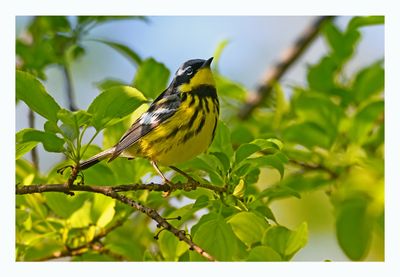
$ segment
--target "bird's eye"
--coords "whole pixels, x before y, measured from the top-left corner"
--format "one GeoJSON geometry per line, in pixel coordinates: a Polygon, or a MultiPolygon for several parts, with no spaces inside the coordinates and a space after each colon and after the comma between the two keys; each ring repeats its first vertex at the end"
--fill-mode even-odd
{"type": "Polygon", "coordinates": [[[189,66],[186,70],[186,74],[188,75],[192,75],[193,74],[193,70],[191,66],[189,66]]]}

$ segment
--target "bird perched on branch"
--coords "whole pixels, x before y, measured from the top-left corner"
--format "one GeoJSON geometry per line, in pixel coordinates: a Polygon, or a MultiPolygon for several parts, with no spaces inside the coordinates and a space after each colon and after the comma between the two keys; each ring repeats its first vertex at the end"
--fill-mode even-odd
{"type": "Polygon", "coordinates": [[[217,125],[219,113],[219,103],[214,78],[210,67],[213,57],[207,60],[197,59],[188,60],[180,66],[169,86],[152,102],[147,111],[140,116],[125,133],[114,147],[107,149],[79,164],[78,169],[83,170],[90,167],[104,159],[111,161],[120,156],[129,158],[142,157],[149,159],[155,169],[165,182],[170,183],[159,168],[158,163],[171,167],[175,164],[189,160],[207,150],[213,140],[217,125]]]}

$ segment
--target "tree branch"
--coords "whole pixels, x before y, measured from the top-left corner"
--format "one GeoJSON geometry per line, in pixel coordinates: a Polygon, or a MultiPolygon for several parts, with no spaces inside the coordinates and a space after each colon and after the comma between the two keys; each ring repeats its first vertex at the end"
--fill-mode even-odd
{"type": "Polygon", "coordinates": [[[82,191],[106,194],[112,192],[121,192],[143,190],[164,192],[172,190],[180,190],[189,191],[197,189],[197,187],[201,187],[209,189],[220,193],[226,191],[226,187],[220,187],[207,184],[203,184],[183,183],[177,182],[179,183],[165,184],[158,184],[154,183],[144,184],[130,184],[115,186],[98,186],[66,184],[46,184],[23,186],[18,186],[16,189],[16,194],[20,195],[27,194],[39,193],[48,192],[60,192],[68,194],[73,196],[73,191],[82,191]]]}
{"type": "Polygon", "coordinates": [[[66,63],[62,65],[62,70],[65,80],[67,97],[69,109],[72,111],[74,111],[78,110],[75,99],[71,73],[69,67],[69,65],[67,61],[64,62],[66,63]]]}
{"type": "Polygon", "coordinates": [[[331,20],[335,17],[332,16],[320,16],[309,26],[304,31],[298,38],[292,46],[284,51],[280,60],[271,68],[267,72],[264,80],[261,85],[257,88],[256,92],[249,97],[239,112],[239,118],[244,119],[248,118],[255,109],[260,106],[270,93],[274,85],[297,60],[304,52],[317,36],[324,22],[331,20]]]}
{"type": "MultiPolygon", "coordinates": [[[[167,184],[161,185],[152,183],[147,185],[139,184],[115,186],[88,186],[86,185],[82,186],[70,184],[71,185],[66,184],[51,184],[22,186],[17,186],[16,190],[16,194],[20,195],[25,194],[49,192],[59,192],[73,195],[73,191],[84,191],[102,194],[117,200],[145,214],[158,223],[157,226],[166,230],[174,234],[178,239],[187,243],[190,247],[189,249],[195,251],[210,261],[215,261],[214,257],[212,256],[195,243],[189,238],[184,230],[180,230],[174,227],[155,210],[145,206],[117,192],[135,190],[145,189],[157,191],[167,191],[178,188],[188,190],[196,189],[196,184],[184,184],[180,183],[174,184],[167,184]]],[[[216,188],[223,189],[225,188],[212,186],[216,188]]]]}
{"type": "MultiPolygon", "coordinates": [[[[37,147],[36,146],[31,150],[31,154],[32,162],[33,166],[37,169],[39,168],[39,159],[37,151],[37,147]]],[[[29,110],[28,116],[29,126],[31,128],[35,128],[35,117],[34,113],[30,108],[29,110]]]]}

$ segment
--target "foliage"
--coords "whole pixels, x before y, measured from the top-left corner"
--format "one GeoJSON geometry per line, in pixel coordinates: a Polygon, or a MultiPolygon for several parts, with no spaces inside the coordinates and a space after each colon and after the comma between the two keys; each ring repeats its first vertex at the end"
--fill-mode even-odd
{"type": "MultiPolygon", "coordinates": [[[[143,190],[126,192],[125,195],[159,211],[165,219],[180,216],[181,220],[171,222],[175,227],[186,230],[194,242],[220,261],[289,261],[308,242],[307,222],[303,223],[293,230],[279,224],[270,207],[271,202],[290,197],[300,198],[305,191],[327,190],[335,212],[338,243],[348,257],[353,260],[361,260],[368,254],[371,238],[376,229],[382,237],[384,233],[384,173],[383,169],[384,149],[384,76],[383,61],[378,61],[362,69],[350,78],[343,78],[345,65],[350,61],[361,38],[359,28],[369,25],[383,23],[380,17],[355,17],[343,32],[332,23],[325,24],[323,34],[330,50],[328,54],[308,69],[307,86],[294,88],[289,100],[279,83],[275,85],[272,109],[259,109],[249,120],[241,121],[237,118],[237,110],[245,102],[246,88],[222,75],[218,69],[218,61],[227,42],[223,42],[217,50],[216,80],[221,103],[222,116],[213,142],[208,152],[177,166],[200,183],[226,189],[222,192],[204,187],[189,191],[176,190],[166,199],[158,192],[143,190]],[[274,169],[280,178],[274,185],[268,186],[258,177],[264,168],[274,169]]],[[[90,144],[99,133],[103,132],[103,148],[112,146],[152,99],[166,86],[171,71],[154,58],[143,59],[133,50],[119,43],[94,39],[120,52],[138,67],[132,84],[125,84],[109,79],[99,83],[99,94],[92,102],[87,110],[71,111],[61,107],[41,83],[46,77],[44,71],[49,65],[70,63],[86,53],[80,41],[88,32],[99,24],[122,18],[106,17],[78,17],[74,28],[67,17],[35,17],[29,27],[30,43],[17,38],[17,54],[20,59],[16,76],[16,99],[24,102],[33,112],[47,120],[42,129],[23,129],[16,133],[16,182],[20,185],[65,183],[67,177],[57,174],[57,169],[67,164],[76,163],[100,151],[100,147],[90,144]],[[46,151],[63,153],[70,159],[55,165],[49,172],[41,172],[23,156],[38,144],[42,143],[46,151]],[[87,143],[83,138],[89,128],[95,131],[87,143]]],[[[205,259],[168,231],[161,232],[156,241],[154,227],[148,217],[109,197],[88,192],[77,192],[73,197],[59,192],[16,195],[16,260],[45,260],[67,256],[73,260],[198,261],[205,259]]],[[[128,161],[121,158],[109,163],[99,163],[84,172],[85,185],[105,185],[112,186],[130,183],[148,183],[155,174],[147,161],[140,158],[128,161]]],[[[186,182],[186,178],[170,171],[172,182],[186,182]]]]}

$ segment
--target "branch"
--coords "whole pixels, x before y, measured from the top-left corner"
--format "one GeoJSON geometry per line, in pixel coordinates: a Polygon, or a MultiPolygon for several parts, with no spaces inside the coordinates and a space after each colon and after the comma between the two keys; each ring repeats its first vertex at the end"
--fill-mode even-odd
{"type": "MultiPolygon", "coordinates": [[[[73,195],[73,191],[84,191],[102,194],[117,200],[145,214],[158,223],[157,227],[167,230],[174,234],[178,239],[187,243],[190,247],[189,249],[195,251],[210,261],[215,261],[214,257],[213,257],[190,239],[189,239],[184,230],[180,230],[174,227],[155,210],[145,206],[123,195],[116,193],[122,191],[145,189],[151,189],[157,191],[168,191],[175,186],[184,189],[189,184],[183,184],[181,183],[164,185],[154,184],[143,185],[143,184],[126,185],[116,186],[80,186],[66,183],[68,184],[48,184],[40,185],[20,186],[16,188],[16,195],[47,192],[60,192],[73,195]]],[[[195,189],[194,184],[190,184],[186,189],[195,189]]],[[[225,189],[220,187],[219,187],[214,188],[225,189]]]]}
{"type": "Polygon", "coordinates": [[[66,62],[62,65],[62,70],[65,80],[66,85],[66,89],[68,104],[69,108],[71,111],[75,111],[78,110],[75,99],[72,81],[72,78],[71,73],[69,67],[68,61],[64,61],[66,62]]]}
{"type": "Polygon", "coordinates": [[[62,192],[66,194],[73,195],[73,191],[82,191],[106,194],[112,192],[122,192],[143,190],[165,192],[173,190],[180,190],[189,191],[197,189],[197,187],[202,187],[221,193],[226,191],[226,187],[221,187],[205,184],[182,183],[178,182],[179,183],[165,184],[158,184],[154,183],[144,184],[130,184],[115,186],[98,186],[66,184],[46,184],[23,186],[18,186],[16,189],[16,194],[20,195],[27,194],[39,193],[48,192],[62,192]]]}
{"type": "Polygon", "coordinates": [[[268,70],[266,74],[265,79],[257,89],[255,93],[249,97],[239,112],[239,116],[242,120],[248,118],[254,110],[263,103],[270,93],[274,85],[297,60],[304,52],[317,36],[324,22],[331,20],[335,17],[332,16],[321,16],[314,21],[311,26],[308,26],[291,47],[287,49],[283,52],[281,60],[268,70]]]}
{"type": "MultiPolygon", "coordinates": [[[[36,145],[31,151],[31,155],[32,161],[33,166],[37,169],[39,168],[39,159],[36,145]]],[[[31,128],[35,128],[35,117],[34,113],[30,108],[29,110],[28,119],[29,123],[29,127],[31,128]]]]}

